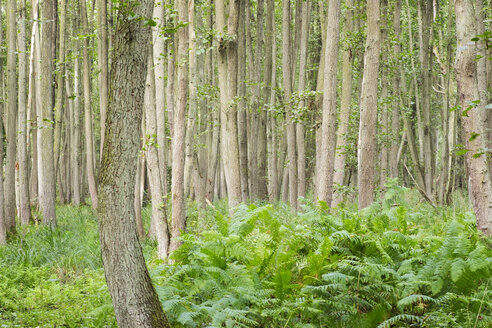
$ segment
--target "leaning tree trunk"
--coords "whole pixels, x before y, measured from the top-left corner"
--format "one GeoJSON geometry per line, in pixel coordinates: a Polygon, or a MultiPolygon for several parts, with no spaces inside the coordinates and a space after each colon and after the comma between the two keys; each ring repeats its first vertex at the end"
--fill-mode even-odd
{"type": "Polygon", "coordinates": [[[359,209],[363,209],[371,204],[374,198],[374,171],[376,151],[376,130],[377,108],[378,81],[380,48],[379,9],[379,0],[368,0],[367,5],[367,19],[368,23],[366,44],[364,58],[364,65],[362,87],[360,102],[360,120],[359,131],[358,154],[358,199],[359,209]]]}
{"type": "Polygon", "coordinates": [[[487,166],[487,156],[481,152],[485,144],[486,140],[481,132],[482,131],[484,104],[473,103],[480,99],[477,76],[477,68],[476,53],[478,49],[470,40],[476,36],[476,25],[483,22],[477,22],[472,0],[456,0],[455,4],[457,45],[456,61],[455,65],[458,88],[458,98],[462,113],[461,119],[465,143],[465,147],[468,151],[465,155],[466,164],[468,171],[468,185],[474,210],[476,216],[477,226],[485,235],[492,236],[492,189],[489,170],[487,166]]]}
{"type": "MultiPolygon", "coordinates": [[[[105,140],[99,183],[99,204],[98,208],[101,251],[107,284],[112,299],[116,317],[119,327],[170,327],[148,273],[140,244],[138,239],[134,208],[135,174],[137,167],[145,83],[150,28],[146,27],[144,21],[130,20],[123,11],[119,11],[114,38],[111,66],[111,83],[106,125],[105,140]]],[[[133,8],[137,17],[151,17],[153,1],[143,0],[141,5],[133,8]]]]}

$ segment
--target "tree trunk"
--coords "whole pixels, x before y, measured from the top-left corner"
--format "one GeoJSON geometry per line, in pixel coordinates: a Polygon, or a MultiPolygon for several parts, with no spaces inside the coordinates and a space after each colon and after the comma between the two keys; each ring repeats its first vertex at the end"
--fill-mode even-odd
{"type": "MultiPolygon", "coordinates": [[[[0,170],[1,175],[0,176],[0,245],[6,244],[7,240],[7,231],[5,219],[4,208],[4,190],[3,169],[3,165],[0,165],[1,169],[0,170]]],[[[0,103],[0,117],[3,118],[4,116],[4,107],[3,103],[0,103]]],[[[3,132],[3,124],[0,124],[0,140],[3,140],[4,137],[3,132]]],[[[4,152],[3,147],[0,147],[0,158],[3,164],[4,152]]],[[[3,61],[0,57],[0,73],[3,77],[3,61]]],[[[2,26],[2,15],[0,15],[0,26],[2,26]]],[[[2,33],[0,33],[0,44],[3,40],[2,37],[2,33]]],[[[0,6],[1,8],[1,1],[0,6]]]]}
{"type": "Polygon", "coordinates": [[[37,144],[38,150],[39,203],[43,217],[43,223],[53,227],[56,225],[55,202],[56,195],[55,184],[55,180],[53,142],[53,85],[52,81],[53,71],[53,52],[52,45],[54,41],[53,29],[53,25],[55,21],[55,14],[53,10],[53,0],[44,0],[41,5],[41,21],[43,22],[41,31],[38,35],[36,44],[40,47],[36,47],[38,67],[37,74],[38,84],[36,90],[36,107],[38,115],[38,140],[37,144]]]}
{"type": "Polygon", "coordinates": [[[431,62],[432,52],[430,47],[432,10],[432,1],[426,1],[420,0],[420,6],[422,14],[422,46],[421,50],[422,62],[422,101],[423,123],[423,139],[424,151],[423,155],[424,161],[424,167],[425,189],[427,195],[432,198],[433,196],[433,159],[431,131],[431,110],[430,106],[431,96],[431,62]]]}
{"type": "MultiPolygon", "coordinates": [[[[174,112],[174,130],[172,140],[172,222],[170,247],[169,251],[172,252],[180,246],[181,242],[176,239],[185,229],[186,222],[184,184],[185,144],[185,116],[187,105],[188,67],[187,63],[188,59],[188,28],[180,27],[176,35],[176,39],[178,43],[177,62],[179,63],[177,74],[178,87],[177,92],[177,103],[174,112]]],[[[188,22],[188,7],[187,0],[178,0],[178,18],[180,22],[188,22]]]]}
{"type": "MultiPolygon", "coordinates": [[[[391,121],[392,129],[392,136],[389,157],[389,172],[391,178],[398,178],[398,151],[399,147],[400,115],[399,101],[400,95],[400,75],[397,69],[394,73],[392,85],[392,97],[398,101],[393,101],[391,121]]],[[[394,10],[393,24],[395,37],[396,40],[400,40],[400,22],[401,0],[397,0],[394,10]]],[[[401,50],[401,46],[399,41],[396,41],[394,47],[394,57],[399,58],[401,50]]]]}
{"type": "Polygon", "coordinates": [[[293,209],[297,209],[298,190],[297,189],[297,170],[296,137],[295,123],[294,123],[292,115],[291,97],[292,83],[291,40],[290,18],[291,16],[290,0],[282,0],[282,57],[283,83],[284,93],[284,106],[286,114],[287,136],[287,149],[289,180],[289,186],[288,191],[290,204],[293,209]]]}
{"type": "MultiPolygon", "coordinates": [[[[349,40],[347,40],[342,53],[342,90],[340,108],[340,120],[337,132],[336,141],[336,153],[334,165],[334,171],[333,184],[335,189],[343,185],[345,174],[345,165],[347,146],[347,138],[351,108],[352,90],[352,67],[353,61],[352,50],[350,46],[349,40]]],[[[349,38],[353,28],[352,15],[353,0],[347,0],[345,4],[347,8],[345,26],[346,30],[345,34],[345,38],[349,38]]],[[[335,207],[343,200],[343,196],[341,192],[336,192],[332,200],[331,206],[335,207]]]]}
{"type": "Polygon", "coordinates": [[[27,61],[28,59],[26,51],[26,4],[25,0],[22,0],[20,9],[19,32],[19,68],[18,91],[18,147],[17,154],[18,158],[19,190],[20,210],[18,214],[22,225],[28,225],[31,215],[29,192],[29,166],[27,148],[27,140],[28,136],[27,132],[26,99],[27,61]]]}
{"type": "Polygon", "coordinates": [[[99,74],[99,95],[100,117],[100,161],[102,160],[102,156],[104,143],[105,126],[108,101],[108,37],[107,14],[107,0],[98,0],[98,4],[99,10],[98,15],[99,23],[98,58],[100,71],[99,74]]]}
{"type": "MultiPolygon", "coordinates": [[[[146,27],[143,21],[129,20],[127,14],[119,10],[112,57],[111,80],[113,84],[110,90],[106,125],[104,149],[100,175],[98,212],[101,249],[107,284],[112,298],[116,317],[119,327],[170,327],[149,276],[137,234],[137,229],[135,221],[134,202],[135,174],[137,167],[145,81],[148,51],[148,44],[150,40],[150,28],[146,27]]],[[[150,17],[152,10],[152,1],[143,1],[142,5],[134,7],[135,15],[142,17],[150,17]]]]}
{"type": "Polygon", "coordinates": [[[146,86],[144,103],[146,123],[145,126],[145,146],[150,190],[151,194],[152,212],[152,217],[151,221],[153,226],[158,245],[157,249],[158,257],[162,259],[166,258],[168,254],[169,240],[169,231],[167,221],[166,208],[167,208],[161,184],[158,155],[157,149],[158,149],[156,137],[157,133],[156,103],[155,98],[156,91],[155,88],[155,79],[153,69],[153,58],[152,51],[149,51],[149,56],[147,70],[146,86]]]}
{"type": "Polygon", "coordinates": [[[463,112],[461,120],[467,153],[465,155],[466,164],[468,172],[468,184],[476,217],[478,229],[488,236],[492,236],[492,190],[486,155],[480,152],[486,142],[481,130],[484,104],[476,104],[472,102],[480,99],[477,76],[483,72],[477,72],[477,62],[475,58],[477,49],[470,41],[477,33],[476,24],[483,24],[477,20],[471,0],[455,0],[457,47],[456,62],[455,67],[458,86],[458,94],[459,104],[463,112]]]}
{"type": "Polygon", "coordinates": [[[165,72],[165,62],[163,57],[166,53],[166,48],[163,36],[160,33],[160,29],[165,26],[164,9],[164,2],[155,3],[153,16],[157,23],[156,26],[152,28],[153,36],[153,60],[155,79],[155,87],[156,91],[155,96],[156,102],[157,144],[160,146],[157,148],[159,173],[161,181],[161,185],[163,196],[166,197],[167,193],[167,154],[168,146],[166,140],[166,116],[165,111],[166,107],[165,72]]]}
{"type": "MultiPolygon", "coordinates": [[[[310,20],[311,2],[308,0],[302,2],[302,19],[300,39],[299,79],[298,91],[301,95],[306,89],[306,72],[308,49],[309,27],[310,20]]],[[[298,180],[298,197],[306,197],[306,165],[305,142],[305,135],[304,118],[301,117],[299,122],[296,125],[296,132],[298,156],[297,160],[298,180]]],[[[303,109],[306,105],[305,101],[302,97],[299,103],[299,108],[303,109]]]]}
{"type": "Polygon", "coordinates": [[[17,49],[16,46],[17,33],[16,20],[16,0],[8,0],[7,3],[7,57],[7,112],[5,124],[6,130],[6,154],[4,196],[4,215],[6,227],[8,231],[14,232],[16,223],[15,175],[16,169],[16,152],[17,130],[17,89],[16,58],[17,49]]]}
{"type": "Polygon", "coordinates": [[[367,19],[368,23],[366,44],[364,58],[364,66],[362,88],[360,102],[360,120],[358,150],[358,201],[359,209],[363,209],[371,204],[374,198],[374,171],[376,151],[376,130],[377,108],[378,81],[380,48],[379,9],[379,0],[368,0],[367,5],[367,19]]]}
{"type": "Polygon", "coordinates": [[[237,114],[235,105],[230,102],[236,97],[237,87],[237,37],[239,9],[239,0],[231,0],[229,7],[229,14],[226,32],[224,2],[223,0],[219,0],[215,2],[216,14],[216,23],[219,33],[223,33],[227,33],[227,38],[221,36],[218,46],[218,65],[220,97],[221,133],[221,152],[227,189],[228,201],[231,209],[240,203],[242,198],[241,189],[239,158],[238,133],[237,128],[237,114]]]}
{"type": "MultiPolygon", "coordinates": [[[[82,53],[83,51],[83,83],[84,105],[85,139],[86,164],[89,192],[93,209],[97,208],[98,203],[95,176],[93,144],[92,112],[91,103],[90,80],[90,72],[91,74],[90,61],[88,50],[89,46],[88,37],[84,37],[83,40],[82,53]]],[[[86,0],[80,0],[83,32],[85,36],[90,34],[88,23],[86,5],[86,0]]]]}
{"type": "Polygon", "coordinates": [[[317,165],[318,173],[317,196],[320,200],[325,201],[328,206],[331,206],[333,187],[333,181],[336,139],[336,88],[339,38],[340,0],[335,0],[329,2],[328,13],[328,20],[326,36],[326,47],[324,73],[325,79],[324,83],[323,104],[321,136],[321,153],[320,161],[317,165]]]}
{"type": "MultiPolygon", "coordinates": [[[[248,172],[248,152],[252,152],[248,148],[248,143],[247,114],[246,105],[247,101],[246,96],[246,47],[245,18],[246,10],[250,11],[249,7],[244,6],[240,6],[239,20],[238,25],[238,96],[238,135],[239,151],[240,171],[241,185],[242,201],[245,203],[250,195],[249,184],[249,179],[253,179],[253,176],[249,177],[248,172]]],[[[255,145],[250,144],[251,147],[255,147],[255,145]]],[[[251,134],[250,135],[250,139],[252,139],[251,134]]]]}

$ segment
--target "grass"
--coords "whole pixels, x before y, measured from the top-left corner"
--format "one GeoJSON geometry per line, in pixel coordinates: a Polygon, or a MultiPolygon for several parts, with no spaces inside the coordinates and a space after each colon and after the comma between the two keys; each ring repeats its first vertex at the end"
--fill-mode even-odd
{"type": "MultiPolygon", "coordinates": [[[[156,259],[155,242],[145,241],[143,247],[151,274],[167,315],[174,327],[492,327],[492,242],[478,234],[464,194],[454,194],[452,207],[434,208],[421,201],[416,192],[393,185],[379,201],[361,212],[355,212],[353,205],[328,212],[326,206],[302,200],[302,209],[297,215],[285,204],[242,205],[231,218],[223,200],[203,210],[191,203],[188,212],[189,230],[183,237],[183,247],[173,255],[176,264],[170,265],[156,259]]],[[[35,225],[21,230],[8,246],[0,247],[0,327],[116,327],[115,320],[101,265],[96,219],[90,208],[57,207],[58,227],[54,230],[35,225]]],[[[143,212],[144,222],[148,225],[150,211],[147,207],[143,212]]]]}

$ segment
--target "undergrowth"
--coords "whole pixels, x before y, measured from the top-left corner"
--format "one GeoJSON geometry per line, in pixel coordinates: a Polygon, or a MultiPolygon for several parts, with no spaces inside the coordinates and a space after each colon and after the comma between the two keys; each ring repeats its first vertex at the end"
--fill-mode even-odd
{"type": "MultiPolygon", "coordinates": [[[[456,194],[451,207],[435,208],[422,202],[414,191],[391,185],[385,195],[367,209],[357,212],[352,205],[328,211],[325,205],[302,200],[302,209],[295,214],[286,204],[240,205],[231,218],[225,202],[219,202],[204,209],[193,205],[188,208],[189,233],[182,236],[183,246],[172,255],[174,265],[157,260],[154,242],[144,242],[144,252],[163,307],[173,327],[492,327],[492,242],[477,233],[472,213],[468,209],[464,197],[456,194]]],[[[89,208],[58,207],[59,226],[53,231],[37,225],[19,232],[7,247],[0,247],[0,327],[60,326],[73,327],[113,327],[115,323],[101,265],[96,220],[89,208]]],[[[148,212],[144,210],[144,217],[148,222],[148,212]]]]}

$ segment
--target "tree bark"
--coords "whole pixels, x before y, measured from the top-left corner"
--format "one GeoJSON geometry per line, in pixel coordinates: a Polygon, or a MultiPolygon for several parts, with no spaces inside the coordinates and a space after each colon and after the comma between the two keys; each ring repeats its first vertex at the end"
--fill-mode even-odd
{"type": "Polygon", "coordinates": [[[286,120],[287,148],[288,158],[287,162],[289,175],[289,186],[288,191],[290,204],[293,209],[297,209],[298,190],[297,169],[296,136],[295,124],[292,117],[291,95],[292,85],[291,33],[290,24],[291,13],[290,0],[282,0],[282,57],[283,83],[284,93],[284,107],[286,115],[286,120]]]}
{"type": "MultiPolygon", "coordinates": [[[[306,72],[308,49],[311,3],[309,0],[302,2],[302,11],[301,15],[302,19],[300,39],[299,77],[298,91],[300,95],[306,90],[306,72]]],[[[298,180],[298,197],[306,197],[306,160],[304,119],[302,116],[299,122],[296,123],[296,132],[298,156],[297,160],[298,180]]],[[[304,98],[301,98],[299,104],[299,108],[303,109],[306,104],[304,98]]]]}
{"type": "Polygon", "coordinates": [[[16,215],[15,183],[16,159],[17,123],[17,92],[16,55],[17,51],[16,44],[17,35],[16,18],[16,0],[7,0],[7,14],[6,12],[7,23],[7,112],[5,125],[6,129],[6,141],[7,145],[6,150],[5,178],[4,185],[4,214],[6,229],[11,232],[14,232],[16,223],[15,219],[16,215]]]}
{"type": "MultiPolygon", "coordinates": [[[[188,71],[188,28],[182,27],[177,32],[176,37],[178,44],[177,60],[178,64],[177,77],[177,102],[174,111],[174,130],[172,140],[172,220],[170,249],[168,251],[172,252],[180,246],[181,242],[176,239],[185,229],[186,222],[184,184],[185,145],[185,116],[187,105],[188,71]]],[[[187,0],[178,0],[178,18],[180,22],[188,22],[188,5],[187,0]]]]}
{"type": "MultiPolygon", "coordinates": [[[[392,85],[392,96],[399,101],[393,102],[391,120],[392,132],[392,136],[389,157],[389,174],[391,178],[398,178],[398,151],[399,147],[400,115],[399,100],[400,96],[400,75],[397,69],[394,73],[392,85]]],[[[400,38],[400,22],[401,0],[397,0],[394,8],[393,25],[396,42],[394,46],[394,56],[398,59],[401,51],[400,38]]]]}
{"type": "Polygon", "coordinates": [[[150,48],[149,53],[144,104],[146,121],[145,128],[145,146],[150,190],[151,194],[152,212],[152,222],[157,242],[157,249],[158,257],[162,259],[166,258],[168,254],[169,242],[169,231],[167,222],[166,205],[164,194],[162,190],[158,156],[157,133],[157,124],[155,79],[153,69],[153,56],[150,48]]]}
{"type": "Polygon", "coordinates": [[[98,10],[99,30],[98,57],[100,70],[99,75],[99,95],[100,117],[100,162],[102,159],[102,155],[104,144],[105,125],[108,102],[108,37],[107,14],[107,0],[98,0],[99,12],[98,10]]]}
{"type": "Polygon", "coordinates": [[[31,215],[29,192],[29,166],[27,148],[28,131],[27,130],[26,99],[27,63],[28,58],[26,51],[26,4],[25,0],[21,1],[19,28],[19,68],[18,91],[18,131],[17,140],[18,145],[17,154],[18,158],[19,192],[20,210],[18,214],[21,225],[28,225],[31,215]]]}
{"type": "MultiPolygon", "coordinates": [[[[151,36],[149,28],[145,26],[143,21],[129,20],[125,9],[118,12],[116,31],[113,41],[111,76],[112,86],[110,90],[106,125],[104,149],[100,174],[98,215],[102,258],[107,282],[119,327],[170,327],[149,276],[137,234],[135,219],[134,204],[135,173],[137,168],[144,91],[149,41],[151,36]]],[[[141,5],[131,9],[140,17],[150,17],[152,12],[152,1],[143,1],[141,5]]]]}
{"type": "Polygon", "coordinates": [[[480,152],[485,143],[485,138],[481,132],[483,121],[484,104],[476,104],[472,102],[480,99],[477,76],[482,72],[477,72],[477,62],[475,58],[478,48],[470,41],[477,33],[476,24],[481,24],[474,12],[473,2],[469,0],[455,0],[457,48],[455,68],[458,87],[458,98],[461,109],[463,111],[461,121],[467,151],[465,157],[468,174],[468,187],[471,195],[471,199],[475,213],[478,229],[488,236],[492,236],[492,189],[486,155],[480,152]]]}
{"type": "Polygon", "coordinates": [[[239,9],[239,0],[231,0],[229,7],[229,13],[226,33],[224,0],[219,0],[215,2],[216,16],[216,25],[220,34],[218,46],[218,69],[219,77],[221,129],[221,156],[223,163],[227,189],[228,201],[230,208],[237,206],[242,200],[241,190],[238,137],[237,124],[237,114],[235,106],[232,102],[236,96],[237,92],[237,37],[239,9]],[[227,33],[227,37],[222,34],[227,33]]]}
{"type": "Polygon", "coordinates": [[[324,73],[325,79],[324,83],[322,120],[321,135],[321,153],[320,161],[317,165],[318,174],[317,195],[319,200],[325,201],[328,206],[331,206],[333,190],[333,182],[336,139],[336,87],[340,24],[339,26],[340,14],[340,0],[334,0],[329,3],[327,20],[328,19],[326,35],[326,47],[324,73]]]}
{"type": "Polygon", "coordinates": [[[53,8],[53,0],[44,0],[41,5],[41,21],[43,22],[41,30],[37,38],[36,43],[40,47],[36,47],[38,67],[37,74],[38,84],[36,90],[36,107],[38,115],[38,170],[39,192],[39,202],[43,218],[43,223],[53,227],[56,225],[55,202],[56,195],[55,184],[53,132],[53,83],[52,78],[53,74],[53,44],[54,40],[53,29],[53,25],[55,21],[55,14],[53,8]]]}
{"type": "MultiPolygon", "coordinates": [[[[93,209],[97,208],[98,203],[96,186],[94,162],[93,141],[92,112],[91,103],[90,80],[90,72],[91,74],[90,61],[88,50],[89,46],[88,37],[84,37],[83,40],[82,50],[83,54],[83,81],[84,115],[85,139],[86,165],[89,192],[91,199],[93,209]]],[[[86,0],[80,0],[81,7],[82,25],[84,35],[88,36],[90,32],[88,23],[86,5],[86,0]]]]}
{"type": "MultiPolygon", "coordinates": [[[[345,26],[346,31],[345,34],[346,42],[342,55],[342,90],[340,108],[340,120],[336,136],[336,153],[334,165],[334,172],[333,183],[335,190],[338,187],[343,185],[345,174],[345,165],[347,146],[347,138],[351,108],[352,90],[352,67],[353,61],[352,50],[350,46],[350,40],[348,40],[353,29],[352,15],[353,9],[353,0],[347,0],[345,4],[347,8],[345,26]]],[[[332,202],[332,207],[336,207],[343,199],[343,196],[341,192],[335,192],[332,202]]]]}
{"type": "Polygon", "coordinates": [[[379,9],[379,0],[368,0],[367,5],[367,19],[368,23],[366,44],[364,58],[364,69],[360,102],[360,120],[359,131],[358,154],[358,201],[359,209],[363,209],[371,204],[374,198],[374,171],[376,151],[376,130],[377,108],[378,81],[380,48],[379,9]]]}

